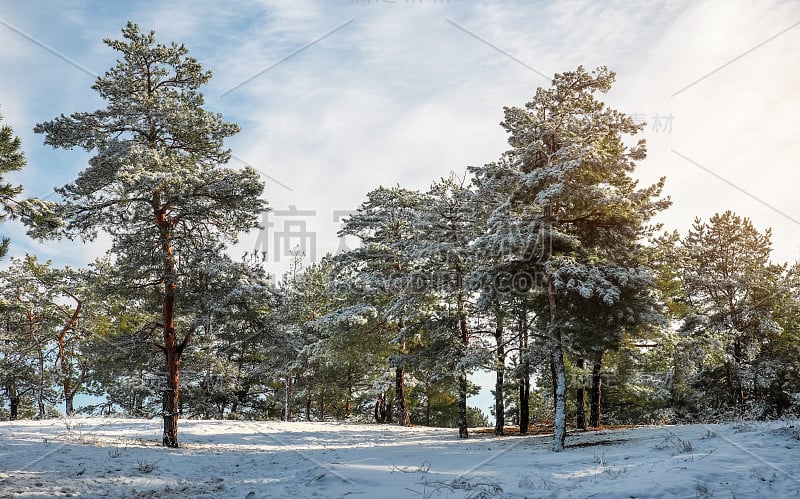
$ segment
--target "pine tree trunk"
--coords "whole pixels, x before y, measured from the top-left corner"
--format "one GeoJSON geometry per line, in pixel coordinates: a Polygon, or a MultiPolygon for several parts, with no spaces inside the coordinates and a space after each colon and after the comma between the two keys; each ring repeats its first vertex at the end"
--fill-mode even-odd
{"type": "Polygon", "coordinates": [[[37,412],[36,419],[43,419],[45,415],[44,393],[45,389],[45,360],[43,346],[40,340],[37,336],[37,331],[35,323],[35,317],[31,312],[26,312],[26,316],[28,323],[28,330],[31,340],[36,346],[36,352],[38,364],[38,373],[39,377],[36,392],[37,412]]]}
{"type": "Polygon", "coordinates": [[[528,433],[530,422],[530,407],[529,403],[530,391],[530,380],[528,374],[523,374],[523,376],[520,380],[519,392],[520,404],[519,429],[519,433],[524,435],[528,433]]]}
{"type": "Polygon", "coordinates": [[[467,421],[467,390],[468,386],[466,369],[461,366],[459,373],[458,400],[458,416],[459,438],[465,439],[469,437],[467,421]]]}
{"type": "Polygon", "coordinates": [[[408,409],[406,405],[405,382],[405,370],[404,366],[398,366],[395,371],[395,406],[397,417],[397,423],[401,426],[410,426],[410,418],[408,409]]]}
{"type": "Polygon", "coordinates": [[[14,421],[18,419],[18,414],[20,402],[20,397],[10,397],[9,401],[10,405],[10,421],[14,421]]]}
{"type": "Polygon", "coordinates": [[[291,421],[291,411],[292,389],[292,375],[290,370],[286,376],[286,386],[284,406],[284,421],[291,421]]]}
{"type": "MultiPolygon", "coordinates": [[[[166,360],[166,387],[164,391],[162,404],[164,425],[163,432],[163,445],[167,447],[178,447],[179,386],[179,375],[180,359],[176,342],[176,333],[174,323],[175,291],[176,285],[174,281],[174,267],[171,267],[171,278],[165,282],[165,291],[163,305],[164,337],[164,348],[166,360]]],[[[171,258],[169,263],[165,263],[165,267],[172,264],[171,258]]]]}
{"type": "Polygon", "coordinates": [[[426,393],[425,412],[425,424],[426,426],[430,426],[431,418],[431,408],[430,393],[426,393]]]}
{"type": "Polygon", "coordinates": [[[553,280],[553,276],[548,276],[548,296],[550,312],[549,334],[551,350],[551,357],[555,374],[554,380],[555,388],[554,440],[553,441],[553,450],[558,452],[564,449],[566,434],[566,375],[563,354],[563,348],[560,328],[557,323],[556,306],[556,298],[553,280]]]}
{"type": "Polygon", "coordinates": [[[44,400],[45,384],[45,363],[44,354],[40,348],[38,352],[39,372],[39,385],[36,392],[37,408],[37,419],[44,419],[46,412],[44,400]]]}
{"type": "Polygon", "coordinates": [[[353,388],[352,374],[348,369],[347,382],[348,382],[347,395],[345,409],[345,419],[349,418],[351,414],[351,403],[353,388]]]}
{"type": "Polygon", "coordinates": [[[744,357],[742,342],[737,338],[734,342],[733,368],[732,370],[731,383],[733,394],[733,401],[738,410],[742,410],[744,405],[745,397],[744,385],[740,374],[742,361],[744,357]]]}
{"type": "Polygon", "coordinates": [[[377,398],[374,410],[374,416],[377,423],[382,424],[386,422],[387,412],[385,404],[385,394],[379,394],[377,398]]]}
{"type": "Polygon", "coordinates": [[[323,369],[319,396],[319,401],[318,405],[319,409],[319,420],[324,421],[326,410],[325,398],[326,386],[326,382],[325,375],[323,369]]]}
{"type": "Polygon", "coordinates": [[[552,384],[553,408],[554,414],[557,408],[556,402],[557,398],[557,385],[556,381],[557,375],[553,356],[551,354],[549,361],[551,380],[552,384]]]}
{"type": "Polygon", "coordinates": [[[578,357],[577,364],[579,378],[576,390],[576,427],[582,430],[586,430],[585,405],[585,392],[584,377],[585,359],[582,357],[578,357]]]}
{"type": "Polygon", "coordinates": [[[8,379],[5,385],[6,393],[9,399],[10,409],[10,420],[13,421],[17,420],[18,416],[18,412],[20,401],[20,397],[18,394],[15,381],[12,379],[8,379]]]}
{"type": "Polygon", "coordinates": [[[521,360],[521,374],[519,382],[519,403],[520,407],[519,424],[519,433],[524,435],[529,431],[530,409],[529,405],[530,393],[530,362],[528,348],[528,338],[527,313],[524,308],[520,313],[519,322],[520,328],[519,345],[521,360]]]}
{"type": "MultiPolygon", "coordinates": [[[[74,395],[77,388],[71,388],[72,369],[72,365],[69,361],[66,346],[66,335],[70,330],[74,330],[77,324],[80,313],[83,303],[83,301],[77,299],[74,295],[71,295],[76,302],[76,307],[71,316],[60,332],[57,341],[59,351],[60,365],[63,378],[62,383],[63,393],[65,400],[65,413],[68,418],[74,415],[74,403],[73,405],[74,395]]],[[[78,386],[83,380],[83,375],[78,383],[78,386]]]]}
{"type": "MultiPolygon", "coordinates": [[[[231,413],[236,413],[238,412],[239,404],[240,402],[238,397],[235,397],[232,402],[231,407],[231,413]]],[[[220,419],[224,419],[224,410],[226,406],[225,402],[223,404],[220,411],[220,419]]]]}
{"type": "Polygon", "coordinates": [[[495,396],[495,425],[494,434],[499,436],[504,434],[505,418],[504,389],[503,391],[505,368],[505,347],[503,339],[504,332],[503,329],[503,318],[498,314],[496,330],[495,329],[496,351],[496,373],[495,396]]]}
{"type": "Polygon", "coordinates": [[[71,417],[75,414],[74,405],[74,394],[70,392],[66,392],[65,399],[65,413],[67,417],[71,417]]]}
{"type": "MultiPolygon", "coordinates": [[[[468,381],[466,368],[462,363],[459,374],[458,409],[459,419],[458,417],[459,437],[465,439],[469,437],[467,419],[467,413],[468,381]]],[[[462,345],[464,349],[464,355],[468,347],[469,339],[465,312],[464,309],[464,301],[463,294],[459,292],[457,307],[458,307],[459,325],[462,345]]],[[[461,278],[461,274],[459,268],[458,278],[460,284],[461,278]]]]}
{"type": "Polygon", "coordinates": [[[162,306],[163,336],[166,365],[166,387],[163,393],[162,405],[163,421],[163,435],[162,442],[164,446],[174,448],[178,447],[179,388],[180,355],[184,344],[178,345],[174,320],[177,283],[175,260],[172,244],[170,227],[166,217],[166,210],[160,203],[160,194],[155,192],[153,202],[156,223],[160,229],[163,264],[163,272],[164,292],[162,306]]]}
{"type": "Polygon", "coordinates": [[[590,426],[594,428],[600,427],[601,413],[602,369],[603,351],[597,351],[595,356],[592,373],[592,386],[590,408],[590,426]]]}

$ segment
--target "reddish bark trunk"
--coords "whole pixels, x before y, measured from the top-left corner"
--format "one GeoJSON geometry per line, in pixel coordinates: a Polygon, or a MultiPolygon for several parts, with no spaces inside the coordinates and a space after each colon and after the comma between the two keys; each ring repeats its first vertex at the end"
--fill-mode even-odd
{"type": "Polygon", "coordinates": [[[175,259],[172,243],[171,223],[166,219],[166,208],[160,204],[160,194],[155,192],[153,202],[156,223],[160,230],[163,265],[163,274],[164,292],[162,306],[163,347],[166,363],[166,387],[163,393],[162,405],[163,417],[163,445],[169,447],[178,447],[178,419],[180,410],[179,401],[179,375],[181,354],[191,335],[191,331],[179,345],[177,341],[174,318],[177,289],[177,282],[175,259]]]}

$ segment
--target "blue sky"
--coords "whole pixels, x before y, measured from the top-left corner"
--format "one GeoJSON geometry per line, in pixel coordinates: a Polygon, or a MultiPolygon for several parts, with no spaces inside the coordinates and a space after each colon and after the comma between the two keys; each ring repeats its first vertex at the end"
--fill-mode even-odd
{"type": "MultiPolygon", "coordinates": [[[[436,178],[496,159],[506,146],[500,123],[503,105],[522,105],[555,72],[605,64],[618,72],[618,81],[606,101],[647,122],[648,157],[636,174],[648,183],[665,174],[674,206],[661,217],[667,226],[685,231],[695,216],[705,217],[729,209],[751,218],[759,228],[773,227],[776,260],[796,260],[800,254],[799,209],[794,201],[800,143],[796,140],[800,71],[795,54],[800,46],[800,3],[739,1],[650,3],[572,1],[554,2],[395,0],[343,0],[322,2],[257,0],[221,2],[0,2],[0,111],[22,139],[30,166],[17,177],[31,195],[43,196],[73,178],[89,157],[82,151],[51,150],[31,131],[34,124],[64,113],[93,110],[103,105],[90,88],[95,76],[113,65],[116,54],[101,42],[104,37],[115,37],[128,19],[155,31],[160,42],[180,41],[215,75],[204,91],[209,107],[241,125],[242,132],[228,142],[236,157],[232,165],[250,164],[265,174],[266,196],[276,213],[267,220],[270,232],[243,236],[238,252],[267,245],[274,273],[281,273],[287,259],[278,232],[301,231],[316,235],[315,257],[337,249],[335,214],[355,208],[372,187],[397,184],[423,190],[436,178]],[[287,214],[293,205],[302,215],[287,214]]],[[[37,245],[24,236],[20,227],[10,223],[4,230],[13,234],[12,256],[31,251],[79,266],[105,251],[104,241],[37,245]]],[[[311,256],[310,237],[289,240],[290,245],[303,243],[311,256]]]]}
{"type": "MultiPolygon", "coordinates": [[[[290,0],[138,2],[0,0],[0,112],[21,138],[30,165],[13,179],[24,184],[28,195],[45,196],[85,167],[88,153],[47,148],[31,128],[60,114],[94,110],[104,105],[90,88],[95,76],[113,66],[117,54],[102,43],[104,37],[119,38],[122,26],[130,19],[146,30],[154,29],[159,42],[181,41],[215,76],[204,90],[208,107],[241,125],[242,132],[227,142],[236,155],[232,165],[251,164],[265,175],[267,199],[276,213],[270,215],[268,233],[244,235],[235,252],[267,247],[271,272],[282,273],[287,259],[282,243],[275,253],[276,234],[295,230],[309,235],[289,244],[304,243],[311,254],[310,235],[315,235],[315,257],[338,248],[336,214],[356,208],[369,190],[383,184],[425,189],[434,179],[494,160],[507,147],[500,123],[503,106],[524,104],[555,72],[606,65],[617,72],[617,83],[605,101],[647,123],[648,156],[636,173],[646,184],[666,175],[666,192],[675,203],[659,220],[685,233],[695,216],[705,218],[728,209],[748,217],[760,228],[772,227],[776,261],[794,261],[800,258],[800,206],[797,202],[800,92],[800,3],[793,1],[555,2],[428,0],[316,1],[290,0]],[[286,214],[291,205],[302,214],[286,214]]],[[[11,256],[32,252],[61,264],[84,265],[105,251],[107,241],[39,244],[29,240],[21,227],[9,222],[2,229],[12,237],[11,256]]]]}

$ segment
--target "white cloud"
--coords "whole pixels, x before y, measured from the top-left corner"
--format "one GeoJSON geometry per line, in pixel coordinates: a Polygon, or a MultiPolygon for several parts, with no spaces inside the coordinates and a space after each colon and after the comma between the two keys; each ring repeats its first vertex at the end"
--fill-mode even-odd
{"type": "MultiPolygon", "coordinates": [[[[674,92],[800,20],[799,5],[788,0],[759,4],[720,1],[649,4],[577,1],[547,3],[509,2],[336,3],[254,0],[223,4],[209,2],[141,3],[98,10],[74,5],[62,25],[31,7],[18,7],[13,20],[45,36],[48,43],[100,72],[111,66],[115,55],[99,41],[103,36],[117,36],[126,19],[138,20],[144,29],[155,28],[160,41],[181,41],[216,75],[205,91],[209,107],[240,123],[243,133],[229,141],[237,155],[295,190],[291,192],[268,180],[267,195],[273,208],[315,209],[320,214],[308,224],[319,232],[320,246],[337,247],[331,210],[355,208],[371,188],[398,183],[423,189],[439,176],[492,160],[505,148],[501,106],[523,104],[546,79],[446,21],[445,17],[545,74],[605,64],[618,72],[618,83],[605,100],[616,107],[651,121],[655,114],[674,116],[672,133],[656,133],[648,126],[649,156],[637,174],[648,182],[667,175],[667,191],[676,203],[662,218],[671,226],[686,229],[695,215],[705,216],[730,208],[753,218],[759,226],[773,225],[780,259],[797,259],[800,239],[793,223],[673,154],[673,148],[795,217],[792,188],[798,181],[793,162],[800,154],[792,125],[800,96],[796,91],[800,68],[792,63],[800,28],[789,31],[672,98],[674,92]],[[225,96],[220,95],[351,18],[351,23],[225,96]]],[[[91,79],[6,30],[0,30],[0,63],[10,78],[0,78],[0,107],[21,133],[32,165],[25,184],[50,186],[70,179],[85,160],[82,154],[48,150],[28,131],[32,124],[62,112],[91,109],[99,105],[89,88],[91,79]]]]}

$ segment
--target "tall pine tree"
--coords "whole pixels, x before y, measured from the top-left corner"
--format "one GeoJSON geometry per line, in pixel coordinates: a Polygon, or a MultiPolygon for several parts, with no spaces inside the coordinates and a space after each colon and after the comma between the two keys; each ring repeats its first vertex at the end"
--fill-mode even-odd
{"type": "Polygon", "coordinates": [[[223,140],[238,131],[238,127],[203,109],[203,95],[197,90],[212,77],[189,53],[185,45],[156,45],[154,32],[142,33],[137,25],[129,22],[122,32],[124,40],[105,39],[105,43],[122,55],[115,66],[98,78],[92,88],[107,102],[106,108],[91,112],[79,112],[37,125],[34,131],[45,134],[45,144],[63,148],[81,147],[95,154],[76,180],[57,190],[64,198],[59,212],[66,221],[65,235],[92,240],[101,229],[113,238],[112,252],[130,268],[139,270],[131,279],[161,286],[161,327],[167,375],[163,398],[164,446],[178,446],[179,374],[181,355],[193,334],[191,329],[179,337],[174,318],[178,289],[181,255],[218,247],[220,242],[234,240],[240,232],[257,228],[257,215],[266,207],[260,196],[264,187],[253,168],[238,170],[219,167],[230,159],[230,151],[223,148],[223,140]]]}
{"type": "Polygon", "coordinates": [[[614,255],[628,250],[653,229],[646,223],[654,214],[668,206],[669,201],[658,199],[664,181],[642,189],[630,176],[637,162],[645,158],[645,145],[643,139],[631,146],[623,139],[641,132],[643,125],[599,101],[594,94],[609,91],[616,75],[603,66],[590,73],[579,66],[576,71],[555,75],[551,89],[539,88],[533,99],[522,107],[507,107],[502,125],[508,133],[511,147],[498,162],[476,170],[481,181],[506,194],[489,218],[488,232],[479,244],[502,260],[515,262],[518,269],[535,276],[530,289],[546,296],[546,304],[539,313],[545,317],[554,381],[555,410],[554,425],[554,450],[563,450],[566,432],[566,372],[564,362],[565,344],[569,321],[568,294],[574,292],[584,298],[595,297],[609,306],[620,301],[622,293],[615,283],[625,281],[627,274],[641,271],[615,262],[614,255]]]}

